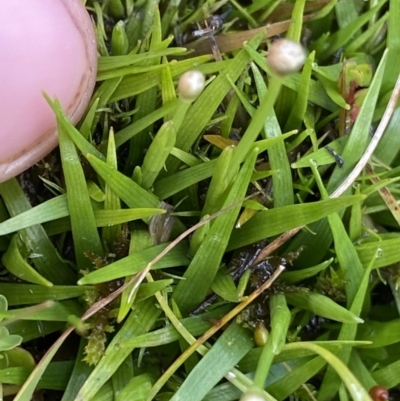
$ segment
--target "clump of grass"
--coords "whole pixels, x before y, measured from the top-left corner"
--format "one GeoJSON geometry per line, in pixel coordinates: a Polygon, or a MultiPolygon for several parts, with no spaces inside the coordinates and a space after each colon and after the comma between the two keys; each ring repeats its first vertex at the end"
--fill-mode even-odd
{"type": "Polygon", "coordinates": [[[374,400],[398,396],[400,385],[400,333],[398,171],[400,162],[397,129],[399,87],[400,5],[397,0],[364,1],[349,0],[222,2],[109,0],[101,2],[87,0],[86,6],[95,24],[99,55],[98,84],[86,113],[77,128],[70,124],[57,100],[47,98],[58,120],[60,148],[43,162],[17,178],[0,184],[0,249],[4,274],[0,285],[3,325],[0,378],[3,394],[24,401],[41,392],[45,400],[251,400],[374,400]],[[300,72],[279,73],[276,63],[266,63],[267,50],[278,34],[306,47],[306,61],[300,72]],[[182,97],[184,85],[178,80],[193,69],[206,88],[195,91],[193,98],[182,97]]]}

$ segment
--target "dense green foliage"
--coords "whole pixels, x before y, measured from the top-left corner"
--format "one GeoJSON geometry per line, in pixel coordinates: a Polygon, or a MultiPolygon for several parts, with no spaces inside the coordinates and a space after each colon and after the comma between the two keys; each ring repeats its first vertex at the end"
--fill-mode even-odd
{"type": "Polygon", "coordinates": [[[45,400],[215,401],[254,400],[380,400],[370,388],[384,386],[395,401],[400,395],[400,222],[398,173],[400,169],[400,108],[396,108],[397,78],[400,71],[400,2],[396,0],[222,0],[102,0],[85,2],[95,24],[99,55],[97,88],[78,127],[71,126],[57,99],[47,99],[58,119],[60,149],[19,177],[0,184],[1,328],[0,379],[3,395],[26,401],[40,388],[45,400]],[[280,77],[266,62],[268,48],[278,35],[305,45],[307,57],[302,71],[280,77]],[[194,68],[206,76],[206,87],[195,101],[177,90],[179,77],[194,68]],[[384,112],[392,118],[386,128],[384,112]]]}

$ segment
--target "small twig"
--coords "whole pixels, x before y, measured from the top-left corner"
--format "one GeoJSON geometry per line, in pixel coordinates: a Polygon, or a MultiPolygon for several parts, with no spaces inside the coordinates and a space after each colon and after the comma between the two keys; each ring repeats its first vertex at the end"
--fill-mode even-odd
{"type": "Polygon", "coordinates": [[[305,226],[301,226],[296,228],[295,228],[286,232],[282,234],[272,242],[263,248],[253,263],[253,266],[259,264],[269,255],[276,250],[285,243],[302,229],[305,226]]]}
{"type": "MultiPolygon", "coordinates": [[[[250,40],[260,32],[267,30],[262,40],[265,41],[277,35],[279,35],[287,31],[292,21],[288,20],[265,25],[261,27],[245,31],[236,32],[215,36],[216,44],[221,54],[233,51],[243,47],[243,43],[250,40]]],[[[189,50],[194,50],[190,53],[190,57],[197,55],[208,54],[212,53],[212,49],[210,41],[205,38],[202,40],[197,41],[184,45],[189,50]]],[[[303,17],[303,22],[310,20],[316,14],[311,14],[303,17]]]]}
{"type": "MultiPolygon", "coordinates": [[[[240,278],[245,271],[255,266],[254,262],[257,258],[261,250],[262,249],[258,249],[252,256],[250,260],[245,261],[245,263],[230,274],[233,279],[236,284],[240,278]]],[[[214,293],[188,315],[192,316],[196,316],[207,308],[211,305],[218,299],[218,295],[214,293]]]]}
{"type": "Polygon", "coordinates": [[[64,331],[56,341],[47,351],[33,370],[29,376],[21,387],[18,393],[14,399],[14,401],[20,401],[26,394],[30,392],[30,388],[36,387],[38,380],[39,382],[40,377],[36,377],[42,372],[43,373],[44,369],[50,362],[54,355],[65,340],[68,336],[74,329],[72,326],[64,331]]]}
{"type": "MultiPolygon", "coordinates": [[[[395,198],[389,189],[385,185],[385,187],[379,189],[378,191],[383,201],[384,201],[392,215],[400,227],[400,208],[395,198]]],[[[367,164],[366,169],[367,173],[371,175],[370,180],[373,183],[380,183],[380,177],[374,177],[374,171],[370,165],[371,164],[367,164]]]]}

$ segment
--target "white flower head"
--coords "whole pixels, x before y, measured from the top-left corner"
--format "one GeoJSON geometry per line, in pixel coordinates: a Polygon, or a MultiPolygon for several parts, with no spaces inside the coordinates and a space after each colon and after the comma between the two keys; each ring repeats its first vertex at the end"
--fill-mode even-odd
{"type": "Polygon", "coordinates": [[[189,103],[194,102],[197,98],[202,92],[204,88],[205,84],[205,78],[203,73],[197,70],[190,70],[185,73],[180,77],[178,85],[179,95],[181,99],[189,103]]]}
{"type": "Polygon", "coordinates": [[[279,75],[286,75],[291,74],[300,70],[304,64],[306,57],[306,53],[302,45],[293,41],[286,39],[278,39],[272,43],[268,50],[267,62],[273,71],[279,75]]]}

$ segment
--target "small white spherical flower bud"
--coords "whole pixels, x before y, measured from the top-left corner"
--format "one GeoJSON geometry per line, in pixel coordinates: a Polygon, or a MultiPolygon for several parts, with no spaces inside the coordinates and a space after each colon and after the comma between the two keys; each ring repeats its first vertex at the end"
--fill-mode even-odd
{"type": "Polygon", "coordinates": [[[279,75],[286,75],[291,74],[300,70],[304,63],[306,59],[306,54],[303,46],[298,43],[292,41],[287,39],[278,39],[272,43],[268,50],[267,62],[273,71],[279,75]]]}
{"type": "Polygon", "coordinates": [[[205,79],[204,74],[199,71],[195,70],[191,70],[183,74],[179,80],[178,89],[180,98],[184,101],[190,103],[194,102],[197,98],[202,92],[204,88],[205,84],[205,79]]]}
{"type": "Polygon", "coordinates": [[[261,390],[255,389],[251,389],[242,394],[240,401],[267,401],[261,390]]]}

